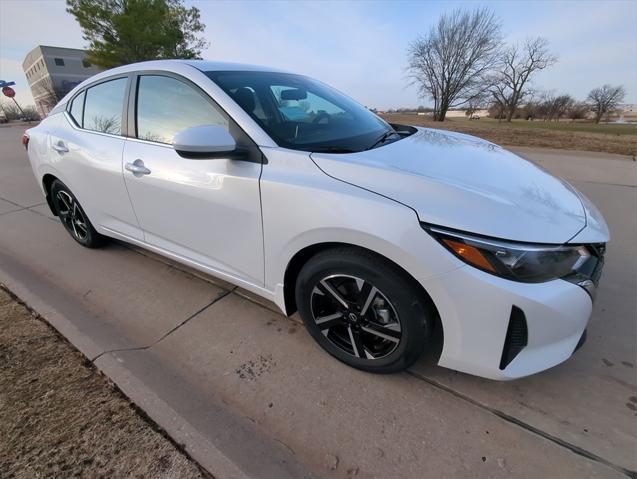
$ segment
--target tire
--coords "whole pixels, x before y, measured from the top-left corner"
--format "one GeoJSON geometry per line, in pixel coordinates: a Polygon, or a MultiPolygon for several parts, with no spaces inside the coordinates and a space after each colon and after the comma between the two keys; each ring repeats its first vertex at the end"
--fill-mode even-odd
{"type": "Polygon", "coordinates": [[[427,348],[435,317],[432,305],[415,283],[404,271],[383,257],[368,251],[353,247],[341,247],[318,253],[303,266],[297,278],[295,292],[297,308],[309,332],[321,347],[337,359],[355,368],[374,373],[391,373],[401,371],[412,365],[427,348]]]}
{"type": "Polygon", "coordinates": [[[88,248],[96,248],[102,246],[107,242],[107,238],[96,231],[77,199],[66,185],[57,179],[53,181],[50,190],[51,198],[57,215],[65,228],[72,238],[81,245],[88,248]]]}

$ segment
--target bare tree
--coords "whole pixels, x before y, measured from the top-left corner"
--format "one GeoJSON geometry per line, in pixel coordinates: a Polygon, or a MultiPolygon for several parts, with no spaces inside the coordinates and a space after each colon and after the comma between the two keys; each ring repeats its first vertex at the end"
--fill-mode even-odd
{"type": "Polygon", "coordinates": [[[16,120],[20,118],[22,114],[18,107],[15,104],[6,102],[8,103],[3,102],[2,105],[2,110],[4,111],[5,115],[8,120],[16,120]]]}
{"type": "Polygon", "coordinates": [[[574,98],[567,94],[563,94],[555,98],[553,105],[552,114],[553,112],[552,119],[559,122],[562,117],[564,117],[575,103],[574,98]]]}
{"type": "Polygon", "coordinates": [[[16,105],[12,103],[8,103],[2,102],[1,107],[5,114],[7,120],[18,120],[23,119],[27,121],[34,121],[39,119],[39,116],[34,106],[30,105],[25,106],[21,109],[16,105]]]}
{"type": "Polygon", "coordinates": [[[44,95],[40,100],[46,107],[45,111],[48,111],[52,110],[68,91],[58,87],[53,82],[51,78],[46,78],[45,80],[40,82],[38,86],[40,90],[44,95]]]}
{"type": "Polygon", "coordinates": [[[591,91],[586,99],[591,103],[595,116],[595,123],[599,123],[602,118],[617,107],[618,103],[622,102],[625,96],[625,90],[623,86],[612,86],[607,84],[600,87],[596,88],[591,91]]]}
{"type": "Polygon", "coordinates": [[[434,121],[444,121],[448,109],[463,105],[485,90],[484,80],[488,73],[496,62],[501,41],[500,24],[490,9],[480,8],[472,11],[458,9],[450,14],[442,15],[435,26],[425,35],[420,37],[410,44],[408,51],[409,64],[407,70],[413,84],[417,84],[421,96],[431,98],[434,103],[434,121]]]}
{"type": "Polygon", "coordinates": [[[483,94],[477,95],[470,99],[466,103],[466,108],[465,115],[470,119],[472,119],[476,111],[482,109],[487,103],[487,96],[485,91],[483,94]]]}
{"type": "Polygon", "coordinates": [[[544,119],[544,121],[558,121],[567,114],[567,113],[575,103],[575,101],[569,94],[557,95],[551,91],[543,94],[540,101],[535,108],[536,116],[544,119]]]}
{"type": "Polygon", "coordinates": [[[488,109],[488,116],[491,118],[497,118],[499,123],[504,116],[505,106],[501,103],[496,100],[493,100],[488,109]]]}
{"type": "Polygon", "coordinates": [[[567,113],[568,118],[569,118],[573,121],[580,119],[585,119],[590,111],[590,106],[583,102],[577,102],[572,105],[567,113]]]}
{"type": "Polygon", "coordinates": [[[541,37],[527,39],[522,45],[513,45],[503,51],[497,65],[497,72],[492,78],[490,89],[495,101],[505,106],[507,121],[511,121],[517,108],[527,93],[526,89],[533,74],[555,64],[558,59],[548,51],[548,41],[541,37]]]}

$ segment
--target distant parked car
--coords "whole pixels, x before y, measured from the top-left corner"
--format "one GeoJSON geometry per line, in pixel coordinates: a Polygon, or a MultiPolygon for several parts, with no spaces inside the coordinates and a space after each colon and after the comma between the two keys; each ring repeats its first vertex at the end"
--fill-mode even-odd
{"type": "Polygon", "coordinates": [[[480,116],[478,115],[472,115],[470,118],[470,119],[475,120],[479,120],[480,118],[480,116]]]}
{"type": "Polygon", "coordinates": [[[27,130],[24,141],[35,174],[50,207],[76,242],[92,249],[111,237],[137,244],[233,283],[274,302],[286,315],[298,310],[310,333],[324,350],[350,366],[373,372],[395,372],[409,367],[432,345],[432,331],[439,327],[443,342],[439,365],[494,379],[511,379],[531,374],[563,362],[583,343],[609,232],[597,209],[569,184],[492,143],[462,134],[388,123],[337,91],[308,77],[261,67],[196,61],[156,61],[120,67],[89,78],[67,95],[40,125],[27,130]]]}

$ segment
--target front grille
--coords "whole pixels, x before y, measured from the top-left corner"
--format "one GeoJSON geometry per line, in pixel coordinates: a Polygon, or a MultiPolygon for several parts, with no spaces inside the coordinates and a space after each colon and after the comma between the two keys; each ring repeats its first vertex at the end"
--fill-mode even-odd
{"type": "Polygon", "coordinates": [[[528,343],[528,331],[526,319],[523,311],[516,306],[512,306],[510,317],[504,344],[499,368],[503,371],[528,343]]]}

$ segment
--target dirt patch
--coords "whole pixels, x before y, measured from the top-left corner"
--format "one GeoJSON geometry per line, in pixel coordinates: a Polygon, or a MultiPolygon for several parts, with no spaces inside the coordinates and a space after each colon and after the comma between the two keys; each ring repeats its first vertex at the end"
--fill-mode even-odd
{"type": "Polygon", "coordinates": [[[0,289],[0,476],[5,478],[66,477],[115,477],[194,478],[206,477],[197,466],[152,425],[140,416],[126,398],[109,384],[108,380],[92,367],[82,355],[62,339],[48,326],[0,289]]]}
{"type": "Polygon", "coordinates": [[[519,120],[509,123],[484,118],[479,120],[473,120],[452,118],[442,122],[434,122],[426,117],[410,114],[384,114],[382,118],[391,123],[407,124],[456,131],[480,137],[501,145],[513,146],[543,147],[548,148],[613,153],[631,156],[637,155],[637,126],[629,125],[603,125],[585,124],[585,126],[567,123],[529,122],[519,120]],[[613,128],[616,128],[617,134],[612,134],[613,128]]]}

